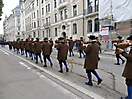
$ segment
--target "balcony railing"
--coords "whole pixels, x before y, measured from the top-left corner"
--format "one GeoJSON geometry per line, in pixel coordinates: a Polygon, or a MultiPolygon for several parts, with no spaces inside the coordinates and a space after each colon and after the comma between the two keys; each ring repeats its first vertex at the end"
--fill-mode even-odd
{"type": "Polygon", "coordinates": [[[45,23],[44,26],[46,28],[48,28],[50,25],[50,23],[45,23]]]}
{"type": "Polygon", "coordinates": [[[67,6],[68,2],[67,0],[60,0],[58,7],[58,9],[59,9],[63,8],[67,6]]]}
{"type": "Polygon", "coordinates": [[[92,6],[88,7],[88,8],[84,10],[84,15],[85,15],[93,13],[100,11],[99,10],[98,6],[92,6]]]}

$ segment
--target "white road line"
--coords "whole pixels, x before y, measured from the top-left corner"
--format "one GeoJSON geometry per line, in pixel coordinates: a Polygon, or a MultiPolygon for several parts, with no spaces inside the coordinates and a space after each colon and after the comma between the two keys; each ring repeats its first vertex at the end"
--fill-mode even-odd
{"type": "Polygon", "coordinates": [[[28,66],[22,62],[19,62],[22,66],[27,68],[28,69],[30,67],[28,66]]]}
{"type": "Polygon", "coordinates": [[[64,83],[65,83],[70,86],[74,88],[87,95],[95,99],[106,99],[102,97],[86,89],[82,87],[77,85],[78,84],[72,83],[72,82],[65,79],[47,70],[41,67],[40,67],[37,65],[27,60],[16,55],[15,56],[23,60],[37,68],[44,71],[45,72],[50,75],[58,79],[64,83]]]}
{"type": "Polygon", "coordinates": [[[5,53],[5,54],[9,56],[9,54],[3,50],[1,49],[0,48],[1,51],[5,53]]]}
{"type": "Polygon", "coordinates": [[[11,54],[14,54],[12,53],[11,52],[4,49],[3,50],[11,54]]]}

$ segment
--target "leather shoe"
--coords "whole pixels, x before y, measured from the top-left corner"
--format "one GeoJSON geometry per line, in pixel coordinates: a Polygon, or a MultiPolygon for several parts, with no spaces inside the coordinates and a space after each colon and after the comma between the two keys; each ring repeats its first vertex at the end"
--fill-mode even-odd
{"type": "Polygon", "coordinates": [[[101,79],[99,80],[98,81],[98,85],[104,80],[101,79]]]}
{"type": "Polygon", "coordinates": [[[44,67],[47,67],[47,65],[44,65],[44,67]]]}
{"type": "Polygon", "coordinates": [[[66,72],[70,71],[68,70],[70,69],[66,68],[66,72]]]}
{"type": "Polygon", "coordinates": [[[126,97],[121,97],[121,99],[129,99],[126,97]]]}
{"type": "Polygon", "coordinates": [[[121,63],[124,64],[126,62],[124,61],[121,63]]]}
{"type": "Polygon", "coordinates": [[[60,70],[57,72],[64,73],[62,72],[64,71],[60,70]]]}
{"type": "Polygon", "coordinates": [[[121,65],[119,63],[115,63],[115,65],[121,65]]]}
{"type": "Polygon", "coordinates": [[[93,86],[93,84],[88,82],[85,82],[86,85],[93,86]]]}
{"type": "Polygon", "coordinates": [[[51,63],[50,65],[52,68],[53,64],[53,63],[51,63]]]}

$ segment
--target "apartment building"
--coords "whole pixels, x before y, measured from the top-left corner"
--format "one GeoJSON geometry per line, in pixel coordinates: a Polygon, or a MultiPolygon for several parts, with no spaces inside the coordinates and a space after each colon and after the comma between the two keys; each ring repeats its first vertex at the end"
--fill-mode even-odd
{"type": "Polygon", "coordinates": [[[23,23],[22,27],[23,33],[25,38],[29,36],[34,37],[32,38],[40,37],[41,41],[44,37],[52,38],[54,40],[63,35],[61,34],[64,33],[65,33],[68,39],[71,35],[73,38],[74,39],[82,37],[87,38],[88,35],[93,34],[98,35],[99,33],[99,29],[98,10],[98,0],[25,0],[21,5],[22,12],[21,13],[22,23],[23,23]]]}
{"type": "Polygon", "coordinates": [[[5,38],[7,41],[11,41],[16,40],[19,38],[19,39],[23,38],[21,30],[21,25],[20,20],[21,22],[20,17],[21,17],[20,13],[21,9],[20,6],[15,7],[12,11],[14,13],[12,14],[8,17],[6,15],[5,19],[3,23],[3,27],[5,38]]]}

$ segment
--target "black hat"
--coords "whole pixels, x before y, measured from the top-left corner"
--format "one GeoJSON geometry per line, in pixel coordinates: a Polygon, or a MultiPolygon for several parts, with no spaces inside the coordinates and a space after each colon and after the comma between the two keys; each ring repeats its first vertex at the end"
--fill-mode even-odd
{"type": "Polygon", "coordinates": [[[31,38],[31,41],[35,40],[33,39],[35,38],[31,38]]]}
{"type": "Polygon", "coordinates": [[[93,35],[90,35],[88,38],[92,40],[96,39],[97,38],[93,35]]]}
{"type": "Polygon", "coordinates": [[[57,39],[59,40],[64,40],[64,37],[60,37],[60,38],[57,39]]]}
{"type": "Polygon", "coordinates": [[[72,39],[72,37],[69,38],[72,39]]]}
{"type": "Polygon", "coordinates": [[[36,40],[39,41],[39,37],[37,37],[36,40]]]}
{"type": "Polygon", "coordinates": [[[116,38],[121,39],[122,39],[122,36],[119,36],[116,38]]]}
{"type": "Polygon", "coordinates": [[[83,37],[80,37],[80,40],[83,40],[83,37]]]}
{"type": "Polygon", "coordinates": [[[43,40],[48,40],[47,36],[46,38],[45,36],[43,40]]]}
{"type": "Polygon", "coordinates": [[[131,35],[126,39],[128,40],[132,40],[132,35],[131,35]]]}

